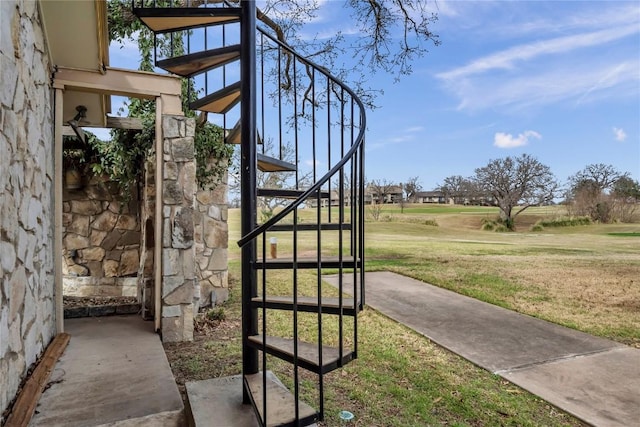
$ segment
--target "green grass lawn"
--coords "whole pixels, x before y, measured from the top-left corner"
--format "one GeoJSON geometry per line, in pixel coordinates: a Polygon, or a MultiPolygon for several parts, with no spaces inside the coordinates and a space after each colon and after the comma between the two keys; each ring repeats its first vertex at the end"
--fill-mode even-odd
{"type": "MultiPolygon", "coordinates": [[[[538,232],[528,231],[537,220],[558,218],[564,214],[561,207],[531,208],[516,219],[517,232],[501,233],[481,231],[482,218],[494,219],[497,214],[496,208],[432,205],[406,206],[403,213],[398,206],[385,206],[380,221],[366,223],[366,267],[368,271],[390,270],[491,303],[640,348],[640,249],[637,238],[640,233],[640,224],[599,224],[570,227],[550,227],[538,232]]],[[[366,309],[359,317],[359,359],[326,377],[327,426],[339,425],[337,414],[342,408],[355,412],[359,426],[413,426],[436,425],[475,426],[541,426],[582,425],[578,421],[508,382],[477,367],[371,309],[366,309]]],[[[240,237],[238,211],[232,209],[229,216],[232,298],[225,308],[230,319],[239,317],[239,251],[234,242],[240,237]]],[[[270,326],[274,333],[290,333],[291,318],[286,313],[273,316],[270,326]]],[[[268,358],[286,384],[290,385],[290,366],[268,358]]],[[[313,272],[301,272],[300,287],[315,286],[317,279],[313,272]]],[[[311,398],[314,394],[314,376],[303,374],[303,389],[311,398]]],[[[290,250],[287,233],[279,233],[279,252],[290,250]]],[[[223,356],[240,350],[237,339],[231,347],[225,342],[223,356]]],[[[314,220],[303,210],[299,214],[300,220],[314,220]]],[[[284,277],[277,286],[288,286],[284,277]]]]}

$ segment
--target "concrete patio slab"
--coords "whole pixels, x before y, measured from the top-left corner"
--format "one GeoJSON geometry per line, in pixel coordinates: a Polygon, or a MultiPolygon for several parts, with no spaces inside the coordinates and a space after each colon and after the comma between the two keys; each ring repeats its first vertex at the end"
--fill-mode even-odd
{"type": "Polygon", "coordinates": [[[30,426],[63,427],[84,427],[105,425],[122,427],[129,426],[142,426],[175,427],[184,425],[183,404],[159,337],[153,330],[153,322],[146,322],[136,315],[70,319],[65,320],[65,331],[71,335],[70,343],[55,367],[50,380],[50,386],[41,397],[30,426]]]}
{"type": "MultiPolygon", "coordinates": [[[[599,426],[623,426],[640,425],[640,350],[498,307],[391,272],[366,273],[366,304],[395,320],[413,329],[453,352],[490,371],[510,380],[560,408],[591,424],[599,426]]],[[[324,276],[324,280],[334,285],[338,283],[338,276],[324,276]]],[[[344,277],[344,284],[351,284],[352,276],[344,277]]]]}

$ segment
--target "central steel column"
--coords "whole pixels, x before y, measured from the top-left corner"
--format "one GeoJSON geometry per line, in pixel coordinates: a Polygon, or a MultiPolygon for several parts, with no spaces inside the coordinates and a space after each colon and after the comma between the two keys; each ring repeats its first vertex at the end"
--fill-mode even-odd
{"type": "MultiPolygon", "coordinates": [[[[257,126],[256,91],[256,7],[255,0],[242,0],[241,5],[241,153],[241,230],[243,236],[252,231],[257,225],[257,198],[256,185],[257,155],[256,132],[257,126]]],[[[257,309],[251,309],[251,299],[257,295],[257,273],[253,266],[256,259],[256,241],[251,241],[242,248],[242,320],[243,342],[243,375],[254,374],[258,372],[258,350],[248,346],[248,337],[257,334],[258,324],[257,309]]],[[[244,403],[250,403],[245,390],[244,394],[244,403]]]]}

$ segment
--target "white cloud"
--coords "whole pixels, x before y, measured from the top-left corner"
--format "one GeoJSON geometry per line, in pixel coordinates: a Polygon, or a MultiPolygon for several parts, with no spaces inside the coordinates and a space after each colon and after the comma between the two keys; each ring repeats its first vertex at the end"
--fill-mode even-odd
{"type": "Polygon", "coordinates": [[[519,45],[475,60],[468,64],[436,75],[439,78],[446,81],[452,81],[498,69],[507,70],[513,69],[517,62],[529,61],[543,55],[565,53],[576,49],[596,46],[611,42],[640,32],[640,27],[636,24],[616,28],[556,38],[519,45]]]}
{"type": "Polygon", "coordinates": [[[494,146],[501,148],[514,148],[527,145],[530,138],[541,139],[541,135],[537,132],[531,130],[527,130],[515,137],[513,135],[501,132],[497,132],[494,137],[494,146]]]}
{"type": "Polygon", "coordinates": [[[613,127],[613,131],[616,140],[621,142],[626,140],[627,136],[626,132],[621,128],[613,127]]]}
{"type": "Polygon", "coordinates": [[[415,140],[418,133],[424,131],[424,126],[410,126],[400,130],[392,137],[388,137],[381,140],[369,144],[369,149],[378,149],[390,145],[394,145],[398,144],[409,143],[415,140]]]}
{"type": "Polygon", "coordinates": [[[422,126],[415,126],[405,129],[406,134],[407,133],[411,133],[420,132],[424,130],[424,127],[422,126]]]}
{"type": "Polygon", "coordinates": [[[511,111],[528,107],[549,105],[557,102],[575,99],[577,104],[615,97],[621,98],[638,96],[640,87],[640,62],[636,60],[611,63],[599,61],[584,61],[547,67],[546,71],[531,70],[514,75],[502,73],[493,73],[487,76],[463,79],[455,84],[447,85],[459,99],[458,110],[479,110],[490,108],[508,107],[511,111]]]}
{"type": "MultiPolygon", "coordinates": [[[[515,35],[565,34],[569,31],[580,31],[585,30],[592,31],[596,29],[609,29],[631,24],[637,25],[639,9],[638,4],[634,2],[622,2],[618,5],[611,2],[604,8],[595,2],[593,7],[584,6],[577,13],[571,14],[558,13],[553,16],[546,15],[534,16],[537,10],[533,8],[523,15],[524,19],[514,21],[514,16],[510,14],[507,22],[489,29],[494,33],[511,38],[515,35]]],[[[487,26],[477,26],[486,32],[487,26]]]]}

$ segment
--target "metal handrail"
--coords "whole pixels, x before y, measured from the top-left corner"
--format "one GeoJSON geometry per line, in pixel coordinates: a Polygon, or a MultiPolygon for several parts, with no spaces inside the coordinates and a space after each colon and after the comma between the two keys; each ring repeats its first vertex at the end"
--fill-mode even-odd
{"type": "Polygon", "coordinates": [[[292,47],[278,40],[261,28],[257,27],[259,31],[280,47],[284,49],[296,59],[316,69],[328,79],[339,86],[349,94],[353,98],[360,109],[360,116],[359,132],[356,137],[352,146],[338,162],[323,176],[289,205],[279,212],[266,222],[241,238],[237,243],[239,247],[243,247],[248,243],[267,231],[274,225],[279,222],[304,202],[312,195],[320,191],[323,185],[327,183],[356,153],[363,143],[365,134],[366,124],[366,118],[364,105],[355,92],[344,83],[336,77],[332,75],[323,67],[310,60],[303,57],[295,52],[292,47]]]}

